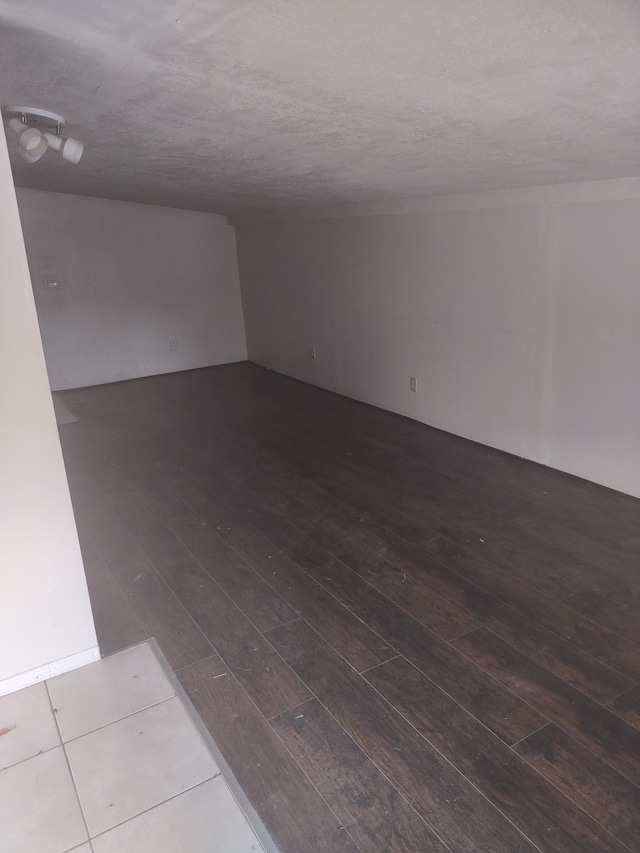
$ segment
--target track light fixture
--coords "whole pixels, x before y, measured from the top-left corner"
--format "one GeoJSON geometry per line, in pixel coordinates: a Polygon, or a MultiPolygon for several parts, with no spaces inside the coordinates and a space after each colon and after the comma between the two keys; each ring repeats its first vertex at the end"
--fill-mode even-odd
{"type": "Polygon", "coordinates": [[[76,165],[82,157],[84,145],[81,141],[73,137],[62,137],[61,130],[65,124],[65,120],[61,115],[37,108],[21,106],[6,106],[2,111],[7,127],[12,133],[17,142],[19,155],[28,162],[33,163],[41,159],[49,147],[58,151],[64,160],[76,165]]]}
{"type": "Polygon", "coordinates": [[[44,135],[49,147],[60,152],[61,156],[67,161],[73,164],[77,164],[82,156],[84,146],[81,141],[73,137],[63,137],[50,132],[45,132],[44,135]]]}
{"type": "Polygon", "coordinates": [[[8,126],[13,133],[18,144],[18,153],[28,162],[36,162],[43,156],[47,149],[48,145],[47,141],[44,136],[39,130],[22,123],[20,119],[14,117],[9,121],[8,126]]]}

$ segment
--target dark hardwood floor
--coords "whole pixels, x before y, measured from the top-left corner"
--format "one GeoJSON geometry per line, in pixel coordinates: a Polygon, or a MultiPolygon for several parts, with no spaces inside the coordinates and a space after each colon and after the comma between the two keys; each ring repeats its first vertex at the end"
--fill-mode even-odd
{"type": "Polygon", "coordinates": [[[60,429],[102,654],[154,636],[282,853],[474,853],[478,851],[576,853],[640,852],[640,501],[243,363],[66,392],[60,397],[79,420],[60,429]]]}

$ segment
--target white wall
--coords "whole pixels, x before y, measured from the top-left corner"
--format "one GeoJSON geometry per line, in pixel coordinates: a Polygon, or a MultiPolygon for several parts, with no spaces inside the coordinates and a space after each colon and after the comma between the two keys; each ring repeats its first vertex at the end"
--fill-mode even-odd
{"type": "Polygon", "coordinates": [[[70,388],[247,359],[238,278],[234,231],[221,216],[144,205],[29,190],[18,190],[18,199],[51,385],[54,390],[70,388]],[[57,289],[46,289],[43,285],[48,278],[58,281],[57,289]],[[169,349],[172,338],[178,341],[177,351],[169,349]]]}
{"type": "MultiPolygon", "coordinates": [[[[606,187],[598,190],[602,200],[564,201],[561,186],[548,191],[523,191],[519,204],[499,193],[465,201],[451,197],[433,212],[288,221],[281,215],[273,222],[236,224],[249,359],[272,369],[403,414],[451,432],[640,496],[640,200],[606,199],[606,187]],[[409,391],[409,376],[418,377],[418,394],[409,391]],[[309,346],[317,346],[317,361],[309,359],[309,346]]],[[[612,194],[619,195],[619,182],[612,182],[612,194]]],[[[568,187],[567,200],[577,195],[568,187]]]]}
{"type": "Polygon", "coordinates": [[[96,638],[50,393],[4,134],[0,136],[0,334],[0,695],[30,681],[97,657],[96,638]]]}

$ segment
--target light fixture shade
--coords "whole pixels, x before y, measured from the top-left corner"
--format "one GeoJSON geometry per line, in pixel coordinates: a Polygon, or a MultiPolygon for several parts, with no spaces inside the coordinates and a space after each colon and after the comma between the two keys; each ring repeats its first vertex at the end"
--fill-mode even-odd
{"type": "Polygon", "coordinates": [[[62,157],[67,161],[73,164],[77,164],[82,157],[84,146],[83,142],[73,137],[67,137],[63,142],[61,148],[62,157]]]}
{"type": "Polygon", "coordinates": [[[48,147],[48,142],[44,135],[38,130],[34,128],[25,128],[20,135],[18,142],[19,153],[30,162],[35,162],[41,158],[45,153],[48,147]]]}
{"type": "Polygon", "coordinates": [[[42,133],[36,129],[28,127],[18,118],[14,117],[9,121],[8,126],[15,136],[18,143],[18,152],[23,159],[30,163],[37,162],[44,154],[48,147],[48,141],[42,133]]]}
{"type": "Polygon", "coordinates": [[[13,133],[16,140],[17,141],[22,133],[26,128],[26,126],[19,118],[15,117],[8,122],[8,127],[13,133]]]}
{"type": "Polygon", "coordinates": [[[13,134],[18,145],[18,154],[29,163],[37,163],[47,149],[49,144],[42,133],[34,128],[27,127],[19,118],[12,118],[8,125],[9,129],[13,134]]]}
{"type": "Polygon", "coordinates": [[[18,153],[20,157],[29,163],[34,163],[41,159],[45,151],[38,153],[32,153],[27,151],[20,147],[18,147],[18,153]]]}
{"type": "Polygon", "coordinates": [[[83,152],[84,144],[79,140],[73,137],[69,137],[65,138],[49,132],[45,132],[45,136],[51,148],[60,152],[63,158],[70,163],[77,164],[81,158],[83,152]]]}

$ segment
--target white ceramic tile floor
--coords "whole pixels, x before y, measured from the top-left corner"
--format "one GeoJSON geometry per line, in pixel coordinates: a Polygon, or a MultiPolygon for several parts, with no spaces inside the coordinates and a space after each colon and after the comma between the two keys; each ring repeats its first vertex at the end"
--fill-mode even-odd
{"type": "Polygon", "coordinates": [[[238,826],[234,811],[235,802],[224,780],[218,776],[122,824],[93,840],[95,853],[119,853],[123,850],[134,850],[138,853],[156,853],[160,851],[181,851],[185,853],[197,853],[204,850],[214,853],[241,853],[262,850],[248,824],[243,828],[238,826]]]}
{"type": "Polygon", "coordinates": [[[0,849],[5,853],[61,853],[78,845],[87,839],[87,834],[64,752],[63,746],[53,749],[16,764],[0,773],[0,849]]]}
{"type": "Polygon", "coordinates": [[[45,683],[40,683],[0,698],[0,730],[6,733],[0,737],[0,770],[60,745],[60,738],[46,688],[45,683]]]}
{"type": "Polygon", "coordinates": [[[174,698],[67,743],[67,754],[90,832],[95,835],[156,805],[214,776],[219,770],[178,698],[174,698]],[[96,765],[102,769],[102,773],[95,773],[96,765]]]}
{"type": "Polygon", "coordinates": [[[74,670],[51,679],[47,683],[63,741],[69,741],[103,726],[110,724],[174,696],[175,692],[148,644],[142,644],[105,659],[97,665],[91,665],[74,670]]]}
{"type": "Polygon", "coordinates": [[[173,853],[264,853],[264,849],[230,789],[208,747],[149,645],[144,644],[0,699],[0,738],[0,795],[0,850],[4,853],[173,853]]]}

